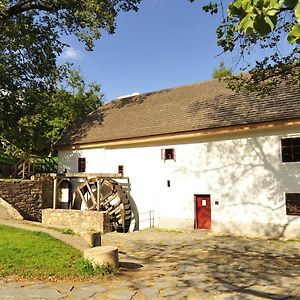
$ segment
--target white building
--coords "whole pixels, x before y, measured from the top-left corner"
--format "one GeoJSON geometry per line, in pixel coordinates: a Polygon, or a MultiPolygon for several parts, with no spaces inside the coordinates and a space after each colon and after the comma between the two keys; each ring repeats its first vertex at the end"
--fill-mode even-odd
{"type": "Polygon", "coordinates": [[[236,94],[224,87],[222,83],[213,80],[194,84],[115,100],[97,110],[71,129],[58,145],[60,168],[69,172],[84,171],[90,173],[114,173],[123,172],[125,176],[129,176],[131,184],[131,194],[139,213],[154,210],[155,227],[182,229],[207,228],[216,231],[260,235],[300,237],[300,92],[298,87],[285,86],[279,88],[268,96],[263,98],[254,95],[236,94]]]}

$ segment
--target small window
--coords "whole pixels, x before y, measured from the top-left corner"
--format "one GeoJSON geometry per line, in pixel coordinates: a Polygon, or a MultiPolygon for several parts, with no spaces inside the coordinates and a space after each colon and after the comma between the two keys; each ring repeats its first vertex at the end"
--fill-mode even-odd
{"type": "Polygon", "coordinates": [[[124,176],[124,166],[123,165],[119,165],[118,168],[118,174],[122,176],[124,176]]]}
{"type": "Polygon", "coordinates": [[[175,149],[173,148],[170,148],[166,149],[162,149],[161,152],[161,156],[163,160],[175,160],[175,149]]]}
{"type": "Polygon", "coordinates": [[[300,161],[300,138],[283,138],[285,139],[281,139],[281,146],[282,158],[282,162],[296,162],[300,161]]]}
{"type": "Polygon", "coordinates": [[[300,193],[286,193],[286,214],[289,215],[300,216],[300,193]]]}
{"type": "Polygon", "coordinates": [[[80,158],[78,158],[78,172],[85,172],[86,170],[86,158],[82,157],[80,158]]]}

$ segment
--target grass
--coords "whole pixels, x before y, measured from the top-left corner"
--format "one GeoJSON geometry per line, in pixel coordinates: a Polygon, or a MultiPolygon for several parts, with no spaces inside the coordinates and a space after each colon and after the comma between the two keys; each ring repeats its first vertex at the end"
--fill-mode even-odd
{"type": "Polygon", "coordinates": [[[75,235],[75,233],[72,229],[68,228],[63,230],[62,229],[62,234],[71,235],[75,235]]]}
{"type": "Polygon", "coordinates": [[[73,229],[67,228],[63,228],[52,226],[44,226],[40,223],[37,224],[33,223],[28,223],[30,224],[25,224],[33,227],[45,228],[53,230],[59,232],[63,234],[70,235],[76,235],[76,234],[73,229]]]}
{"type": "Polygon", "coordinates": [[[67,279],[74,278],[79,279],[94,276],[101,276],[114,273],[113,269],[104,266],[94,268],[89,261],[84,260],[80,251],[67,245],[43,232],[33,232],[0,225],[0,277],[10,276],[14,276],[22,278],[39,279],[67,279]]]}

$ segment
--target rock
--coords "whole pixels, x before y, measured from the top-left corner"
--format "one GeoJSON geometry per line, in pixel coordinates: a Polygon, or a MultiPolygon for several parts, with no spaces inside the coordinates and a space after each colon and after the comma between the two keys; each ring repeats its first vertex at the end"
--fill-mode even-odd
{"type": "Polygon", "coordinates": [[[71,294],[70,295],[79,299],[85,299],[91,297],[97,293],[94,291],[80,289],[78,290],[73,290],[71,294]]]}
{"type": "Polygon", "coordinates": [[[110,299],[120,299],[124,300],[129,299],[127,300],[132,299],[137,292],[132,290],[124,289],[118,289],[120,290],[116,290],[109,292],[108,297],[110,299]]]}
{"type": "Polygon", "coordinates": [[[118,248],[114,246],[103,246],[99,247],[95,247],[84,251],[84,258],[85,258],[91,261],[93,265],[97,265],[99,266],[104,265],[112,267],[118,267],[119,262],[118,255],[118,248]]]}
{"type": "Polygon", "coordinates": [[[9,298],[10,299],[59,299],[65,296],[63,296],[63,295],[56,290],[52,289],[45,289],[15,288],[0,288],[0,291],[1,299],[9,298]]]}

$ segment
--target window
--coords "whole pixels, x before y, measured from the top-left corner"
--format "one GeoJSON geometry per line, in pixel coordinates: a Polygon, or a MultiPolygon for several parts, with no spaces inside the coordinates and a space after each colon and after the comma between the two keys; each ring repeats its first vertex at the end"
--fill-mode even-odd
{"type": "Polygon", "coordinates": [[[118,174],[122,176],[124,176],[124,166],[123,165],[119,165],[118,168],[118,174]]]}
{"type": "Polygon", "coordinates": [[[282,162],[296,162],[300,161],[300,138],[283,138],[285,139],[281,139],[281,146],[282,158],[282,162]]]}
{"type": "Polygon", "coordinates": [[[86,158],[82,157],[80,158],[78,158],[78,172],[85,172],[86,170],[86,158]]]}
{"type": "Polygon", "coordinates": [[[300,216],[300,193],[286,193],[286,214],[289,215],[300,216]]]}
{"type": "Polygon", "coordinates": [[[161,158],[164,160],[175,160],[175,149],[173,148],[170,148],[166,149],[162,149],[161,152],[161,158]]]}

